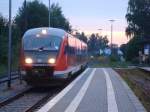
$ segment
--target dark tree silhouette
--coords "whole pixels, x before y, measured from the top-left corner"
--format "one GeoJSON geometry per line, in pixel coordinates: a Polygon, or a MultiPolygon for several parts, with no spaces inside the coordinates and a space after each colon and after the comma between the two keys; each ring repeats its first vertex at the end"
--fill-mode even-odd
{"type": "Polygon", "coordinates": [[[126,17],[128,24],[128,26],[126,30],[126,34],[129,36],[140,36],[148,38],[150,38],[150,20],[149,22],[150,18],[150,0],[129,0],[127,14],[126,13],[126,17]]]}
{"type": "MultiPolygon", "coordinates": [[[[25,1],[22,6],[21,8],[20,6],[17,16],[15,18],[15,24],[19,27],[21,34],[22,36],[26,30],[31,28],[42,27],[48,27],[48,22],[49,16],[48,18],[49,11],[47,7],[42,3],[37,0],[33,0],[35,1],[29,1],[25,3],[25,1]]],[[[61,28],[67,31],[71,31],[71,27],[69,22],[64,16],[62,13],[61,7],[57,4],[52,4],[50,11],[51,11],[51,27],[61,28]]]]}

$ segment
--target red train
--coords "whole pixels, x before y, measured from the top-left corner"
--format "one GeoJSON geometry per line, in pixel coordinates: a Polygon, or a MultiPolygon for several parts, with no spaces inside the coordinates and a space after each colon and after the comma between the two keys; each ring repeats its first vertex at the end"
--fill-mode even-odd
{"type": "Polygon", "coordinates": [[[71,77],[71,75],[78,71],[86,66],[87,62],[87,44],[68,33],[61,29],[53,28],[34,28],[36,29],[31,29],[27,31],[24,35],[22,39],[21,62],[21,66],[24,71],[25,71],[25,75],[24,78],[27,83],[31,85],[38,86],[52,85],[61,84],[64,79],[67,79],[71,77]]]}

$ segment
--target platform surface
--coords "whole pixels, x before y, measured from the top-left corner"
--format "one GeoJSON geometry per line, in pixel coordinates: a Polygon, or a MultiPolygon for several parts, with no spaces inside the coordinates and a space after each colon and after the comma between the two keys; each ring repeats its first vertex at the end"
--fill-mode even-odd
{"type": "Polygon", "coordinates": [[[122,79],[113,69],[109,68],[88,68],[70,84],[56,96],[46,104],[40,109],[39,108],[38,112],[146,112],[146,111],[143,106],[139,101],[132,91],[122,79]]]}
{"type": "Polygon", "coordinates": [[[150,72],[150,67],[139,67],[142,69],[148,72],[150,72]]]}

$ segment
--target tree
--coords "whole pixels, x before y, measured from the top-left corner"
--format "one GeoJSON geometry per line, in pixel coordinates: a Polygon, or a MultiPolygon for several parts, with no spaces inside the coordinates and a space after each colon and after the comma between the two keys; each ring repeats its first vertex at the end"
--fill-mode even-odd
{"type": "Polygon", "coordinates": [[[127,36],[131,36],[129,37],[136,36],[136,37],[139,36],[149,38],[150,38],[150,20],[149,22],[150,18],[150,0],[129,0],[127,14],[126,13],[126,18],[128,23],[128,27],[126,28],[126,32],[127,36]]]}
{"type": "Polygon", "coordinates": [[[17,15],[15,18],[15,19],[16,24],[19,28],[22,36],[26,30],[31,28],[40,27],[48,26],[48,9],[44,4],[39,2],[40,1],[35,0],[34,1],[25,3],[25,1],[23,4],[21,8],[20,7],[17,15]]]}
{"type": "Polygon", "coordinates": [[[97,39],[95,34],[92,34],[89,39],[88,44],[88,48],[89,52],[93,53],[97,50],[96,45],[97,39]]]}
{"type": "Polygon", "coordinates": [[[124,56],[126,56],[127,50],[127,44],[123,44],[120,46],[120,50],[123,52],[124,56]]]}
{"type": "MultiPolygon", "coordinates": [[[[3,66],[6,66],[7,64],[8,46],[8,20],[5,18],[0,14],[0,50],[1,48],[0,55],[0,62],[3,63],[3,66]]],[[[16,59],[20,56],[18,56],[19,50],[18,50],[20,46],[18,45],[22,44],[20,42],[20,38],[18,38],[19,32],[17,31],[19,31],[13,21],[12,24],[12,53],[13,51],[12,55],[13,61],[17,62],[15,61],[17,60],[13,60],[16,59]]]]}
{"type": "Polygon", "coordinates": [[[132,60],[137,59],[135,58],[139,56],[139,51],[142,51],[142,45],[139,43],[142,41],[142,37],[134,37],[136,38],[132,38],[127,44],[126,51],[126,60],[130,61],[134,61],[132,60]]]}
{"type": "Polygon", "coordinates": [[[7,47],[8,43],[8,23],[7,19],[5,19],[0,13],[0,50],[1,48],[0,55],[0,63],[6,64],[7,62],[7,51],[8,45],[7,47]]]}
{"type": "Polygon", "coordinates": [[[92,34],[89,38],[88,44],[89,52],[91,52],[93,54],[99,54],[100,49],[102,49],[102,50],[106,48],[108,46],[108,42],[109,42],[107,38],[107,36],[102,37],[102,36],[97,35],[99,34],[92,34]]]}
{"type": "Polygon", "coordinates": [[[61,28],[67,31],[71,32],[71,26],[69,22],[65,17],[62,12],[62,11],[61,7],[57,4],[52,4],[50,11],[51,11],[51,26],[57,28],[61,28]]]}
{"type": "Polygon", "coordinates": [[[79,39],[86,43],[87,43],[87,38],[84,33],[83,31],[81,34],[78,32],[76,32],[75,36],[79,39]]]}
{"type": "MultiPolygon", "coordinates": [[[[42,3],[37,0],[32,1],[24,2],[21,8],[20,7],[17,15],[15,18],[15,23],[18,27],[20,30],[22,36],[26,30],[31,28],[42,27],[48,27],[48,23],[49,15],[48,17],[49,12],[48,8],[42,3]]],[[[52,27],[61,28],[67,31],[70,31],[71,29],[70,23],[69,22],[64,16],[62,13],[61,7],[57,4],[52,4],[50,11],[51,11],[51,25],[52,27]]]]}
{"type": "Polygon", "coordinates": [[[0,35],[2,35],[4,30],[6,29],[7,23],[7,19],[5,19],[0,13],[0,35]]]}
{"type": "MultiPolygon", "coordinates": [[[[139,54],[139,51],[142,51],[142,47],[141,42],[146,39],[146,40],[150,39],[150,8],[150,0],[129,0],[128,4],[128,8],[127,12],[126,17],[128,23],[128,27],[126,29],[126,33],[128,37],[132,37],[132,39],[127,43],[126,48],[124,45],[126,51],[124,51],[126,56],[126,59],[130,61],[131,61],[137,58],[139,54]]],[[[123,49],[123,46],[122,47],[123,49]]]]}
{"type": "Polygon", "coordinates": [[[102,50],[106,48],[107,47],[108,47],[109,40],[108,40],[107,36],[102,37],[104,36],[99,36],[98,34],[97,39],[97,43],[99,44],[97,44],[99,49],[103,49],[102,50]]]}

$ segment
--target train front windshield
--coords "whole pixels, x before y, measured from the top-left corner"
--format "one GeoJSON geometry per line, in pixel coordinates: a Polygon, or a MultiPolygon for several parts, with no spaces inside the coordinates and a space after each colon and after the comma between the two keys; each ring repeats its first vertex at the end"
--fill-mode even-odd
{"type": "Polygon", "coordinates": [[[61,37],[48,35],[43,36],[35,35],[37,36],[32,36],[24,38],[24,43],[23,41],[24,45],[24,50],[57,50],[55,51],[59,50],[59,49],[61,42],[62,38],[61,37]]]}

